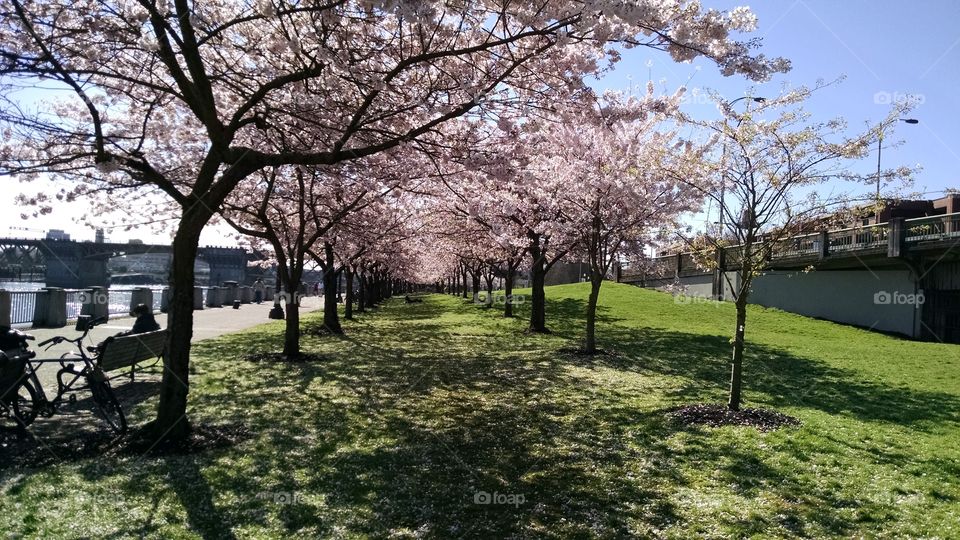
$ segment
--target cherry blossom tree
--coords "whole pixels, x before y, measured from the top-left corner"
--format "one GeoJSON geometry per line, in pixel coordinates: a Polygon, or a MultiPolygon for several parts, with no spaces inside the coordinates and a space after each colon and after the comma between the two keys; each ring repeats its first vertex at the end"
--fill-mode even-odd
{"type": "Polygon", "coordinates": [[[652,82],[645,97],[625,99],[616,94],[606,94],[595,106],[577,107],[562,114],[560,120],[546,125],[546,137],[552,144],[541,149],[543,175],[558,183],[562,221],[570,230],[569,235],[575,239],[574,252],[589,261],[591,286],[586,314],[586,336],[584,352],[591,355],[597,352],[595,330],[597,304],[602,282],[624,251],[639,251],[655,230],[676,221],[682,212],[691,210],[697,205],[698,193],[690,186],[700,174],[698,166],[706,147],[678,139],[675,127],[666,122],[677,111],[683,88],[670,96],[655,96],[652,82]],[[662,170],[666,164],[674,175],[663,175],[662,170]]]}
{"type": "MultiPolygon", "coordinates": [[[[868,154],[881,134],[875,127],[849,136],[846,123],[841,119],[817,122],[802,108],[804,101],[826,85],[819,83],[814,87],[791,90],[773,99],[750,100],[744,113],[739,112],[728,102],[720,100],[717,107],[723,115],[718,121],[696,122],[719,139],[722,150],[717,158],[702,165],[713,175],[713,183],[691,184],[722,213],[724,225],[708,234],[686,239],[702,266],[717,270],[731,293],[736,307],[736,322],[732,344],[731,374],[728,408],[739,411],[742,401],[743,369],[748,301],[753,279],[768,268],[769,262],[782,250],[795,248],[790,237],[814,231],[833,216],[845,214],[844,208],[857,199],[856,185],[875,182],[875,176],[851,172],[849,165],[868,154]],[[728,266],[737,268],[733,273],[725,271],[728,266]]],[[[900,104],[892,110],[885,123],[889,124],[908,110],[910,104],[900,104]]],[[[683,181],[689,180],[683,171],[672,171],[673,178],[683,181]]],[[[910,170],[901,168],[896,174],[908,175],[910,170]]]]}
{"type": "Polygon", "coordinates": [[[382,280],[388,274],[398,277],[406,274],[406,268],[412,258],[410,241],[421,232],[416,208],[401,190],[392,190],[387,197],[381,196],[353,213],[338,225],[335,247],[339,263],[345,277],[344,314],[345,319],[353,319],[353,303],[358,303],[358,311],[362,312],[380,301],[384,285],[382,280]],[[354,280],[359,284],[355,293],[354,280]]]}
{"type": "Polygon", "coordinates": [[[533,100],[551,99],[583,86],[582,76],[598,72],[600,58],[617,54],[605,45],[611,41],[666,50],[676,61],[688,61],[701,55],[716,61],[724,74],[740,73],[757,80],[789,67],[785,61],[752,54],[753,41],[738,42],[732,33],[753,30],[757,21],[746,7],[720,13],[678,0],[656,4],[559,1],[525,3],[412,1],[340,1],[301,3],[286,0],[210,1],[105,0],[101,2],[0,0],[0,129],[0,173],[28,178],[40,174],[76,180],[77,187],[57,197],[98,196],[119,206],[136,198],[124,192],[134,190],[179,220],[173,243],[169,337],[157,415],[149,433],[153,437],[179,439],[190,431],[186,413],[192,321],[193,266],[202,229],[242,180],[262,169],[290,165],[330,165],[372,155],[410,141],[480,106],[480,98],[519,106],[533,100]],[[23,90],[40,86],[70,92],[50,98],[23,90]]]}
{"type": "Polygon", "coordinates": [[[286,328],[283,356],[295,360],[299,355],[299,294],[305,267],[314,260],[310,255],[315,246],[328,237],[328,233],[355,212],[361,211],[391,192],[398,190],[404,179],[397,171],[388,151],[376,157],[325,167],[285,167],[266,169],[245,179],[222,205],[222,217],[240,233],[266,242],[275,254],[278,271],[285,291],[286,307],[286,328]]]}

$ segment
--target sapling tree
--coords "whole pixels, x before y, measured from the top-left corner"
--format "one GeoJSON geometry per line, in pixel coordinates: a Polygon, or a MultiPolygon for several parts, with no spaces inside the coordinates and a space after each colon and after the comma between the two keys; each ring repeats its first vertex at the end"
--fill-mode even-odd
{"type": "MultiPolygon", "coordinates": [[[[878,130],[869,128],[860,133],[848,134],[846,123],[840,119],[817,122],[802,108],[803,102],[825,85],[818,83],[817,87],[794,89],[773,99],[751,100],[744,112],[739,112],[726,101],[717,103],[722,116],[719,120],[697,123],[719,138],[719,158],[703,165],[711,167],[715,182],[691,184],[722,213],[723,228],[688,240],[702,266],[719,270],[726,287],[732,295],[736,310],[736,320],[733,337],[728,409],[739,410],[742,402],[743,368],[748,302],[754,278],[767,269],[778,250],[789,249],[789,238],[824,220],[855,198],[853,188],[859,183],[872,183],[876,177],[853,172],[848,168],[872,149],[879,135],[878,130]]],[[[886,124],[904,113],[909,104],[899,104],[891,112],[886,124]]],[[[675,179],[686,180],[683,173],[674,170],[675,179]]]]}

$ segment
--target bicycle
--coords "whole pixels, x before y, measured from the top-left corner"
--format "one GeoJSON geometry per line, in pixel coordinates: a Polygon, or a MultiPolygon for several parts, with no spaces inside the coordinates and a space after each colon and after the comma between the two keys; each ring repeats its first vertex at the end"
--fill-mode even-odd
{"type": "Polygon", "coordinates": [[[0,332],[0,416],[12,418],[20,429],[24,429],[32,422],[36,415],[35,405],[39,400],[38,392],[27,376],[26,362],[34,357],[35,353],[29,350],[26,342],[35,338],[16,329],[9,328],[4,332],[0,332]]]}
{"type": "Polygon", "coordinates": [[[19,343],[12,356],[7,352],[8,364],[5,368],[8,372],[0,375],[0,379],[16,380],[0,401],[5,415],[13,418],[20,429],[25,429],[39,416],[48,418],[53,416],[66,399],[70,403],[76,403],[78,392],[89,388],[98,415],[117,433],[125,432],[127,427],[125,416],[105,374],[97,363],[98,348],[93,346],[84,347],[83,342],[92,328],[106,321],[106,318],[89,321],[89,316],[80,316],[75,329],[83,332],[79,337],[71,339],[64,336],[56,336],[38,343],[37,347],[50,347],[67,341],[77,346],[77,352],[69,352],[56,359],[35,359],[36,353],[28,350],[27,342],[34,337],[15,330],[8,331],[8,337],[12,334],[19,343]],[[57,372],[57,394],[52,400],[48,399],[37,373],[41,365],[58,363],[60,368],[57,372]],[[94,357],[88,356],[87,352],[93,353],[94,357]]]}

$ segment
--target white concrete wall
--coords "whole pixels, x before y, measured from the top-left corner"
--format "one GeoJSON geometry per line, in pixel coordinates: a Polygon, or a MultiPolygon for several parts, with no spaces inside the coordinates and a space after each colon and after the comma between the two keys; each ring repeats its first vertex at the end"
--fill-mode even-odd
{"type": "MultiPolygon", "coordinates": [[[[771,271],[754,279],[750,299],[751,303],[812,317],[916,337],[920,335],[921,306],[916,305],[917,292],[908,270],[877,270],[872,272],[865,269],[861,271],[831,271],[793,272],[771,271]]],[[[686,294],[691,296],[710,297],[712,292],[711,276],[681,277],[680,284],[686,287],[686,294]]],[[[724,281],[724,298],[729,301],[733,300],[730,284],[724,281]]],[[[727,277],[734,286],[739,285],[736,272],[730,272],[727,277]]]]}
{"type": "Polygon", "coordinates": [[[851,271],[769,272],[755,279],[750,299],[752,303],[813,317],[911,336],[918,336],[921,313],[916,303],[910,303],[910,296],[916,294],[914,282],[907,270],[851,271]]]}
{"type": "Polygon", "coordinates": [[[691,276],[679,278],[679,282],[685,289],[685,294],[689,296],[696,296],[706,298],[711,298],[713,291],[712,276],[708,275],[702,276],[691,276]]]}

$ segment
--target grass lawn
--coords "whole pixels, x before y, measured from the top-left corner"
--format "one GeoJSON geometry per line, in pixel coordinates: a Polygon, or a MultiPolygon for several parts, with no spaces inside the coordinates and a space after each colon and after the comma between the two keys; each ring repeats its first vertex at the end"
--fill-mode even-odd
{"type": "MultiPolygon", "coordinates": [[[[430,295],[421,305],[393,301],[345,326],[346,338],[304,336],[304,349],[326,356],[325,362],[290,365],[242,361],[247,352],[279,349],[282,322],[196,345],[193,363],[191,412],[194,423],[243,423],[251,436],[235,446],[189,455],[162,457],[115,456],[65,461],[44,468],[0,470],[0,529],[13,537],[331,538],[670,537],[960,537],[960,346],[912,342],[772,310],[752,307],[748,319],[745,405],[773,408],[801,419],[803,426],[762,433],[750,428],[683,427],[666,418],[662,410],[683,403],[725,400],[732,305],[676,304],[669,295],[610,283],[603,285],[598,336],[609,355],[587,358],[566,352],[581,336],[587,288],[581,284],[548,288],[548,322],[553,335],[525,335],[524,308],[514,320],[450,296],[430,295]],[[487,493],[494,502],[478,505],[487,493]]],[[[129,415],[134,424],[150,419],[154,401],[139,402],[129,415]]],[[[311,314],[304,327],[319,323],[311,314]]]]}

